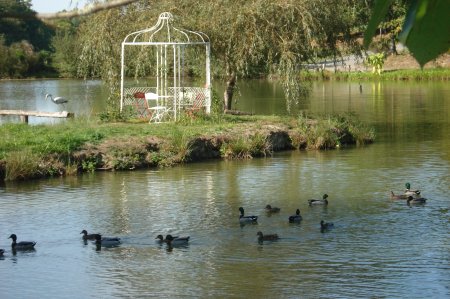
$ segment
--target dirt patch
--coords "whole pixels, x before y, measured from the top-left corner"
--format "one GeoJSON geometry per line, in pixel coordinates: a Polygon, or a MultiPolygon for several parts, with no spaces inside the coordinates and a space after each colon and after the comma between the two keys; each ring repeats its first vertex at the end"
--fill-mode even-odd
{"type": "MultiPolygon", "coordinates": [[[[419,64],[412,55],[408,54],[402,54],[396,55],[392,54],[386,58],[384,66],[384,70],[390,70],[413,69],[421,69],[419,64]]],[[[450,68],[450,54],[443,54],[434,60],[429,62],[425,64],[424,68],[450,68]]]]}

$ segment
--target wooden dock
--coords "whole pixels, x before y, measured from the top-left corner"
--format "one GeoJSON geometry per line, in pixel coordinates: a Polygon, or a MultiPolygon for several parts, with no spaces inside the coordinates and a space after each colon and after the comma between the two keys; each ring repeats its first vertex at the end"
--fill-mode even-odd
{"type": "Polygon", "coordinates": [[[13,110],[0,110],[0,115],[18,115],[20,118],[21,122],[26,123],[28,123],[28,120],[29,116],[42,117],[63,118],[65,118],[74,117],[74,113],[66,112],[68,111],[56,112],[45,112],[35,111],[13,110]]]}

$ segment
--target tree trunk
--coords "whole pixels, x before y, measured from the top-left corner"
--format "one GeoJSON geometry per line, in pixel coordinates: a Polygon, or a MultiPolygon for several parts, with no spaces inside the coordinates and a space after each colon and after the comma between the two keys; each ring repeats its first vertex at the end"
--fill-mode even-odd
{"type": "Polygon", "coordinates": [[[236,82],[236,76],[233,72],[229,77],[228,82],[227,80],[227,85],[226,89],[224,93],[224,106],[226,110],[231,110],[232,106],[232,102],[234,91],[235,86],[236,82]]]}
{"type": "Polygon", "coordinates": [[[394,35],[393,34],[391,39],[392,45],[392,53],[396,55],[398,55],[396,47],[396,39],[394,35]]]}

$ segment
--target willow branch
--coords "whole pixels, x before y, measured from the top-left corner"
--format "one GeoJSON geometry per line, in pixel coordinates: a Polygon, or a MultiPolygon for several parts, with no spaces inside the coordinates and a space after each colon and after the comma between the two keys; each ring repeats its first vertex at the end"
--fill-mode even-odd
{"type": "Polygon", "coordinates": [[[15,18],[22,19],[37,18],[42,20],[61,19],[66,19],[76,17],[83,16],[95,13],[100,11],[114,8],[127,5],[139,0],[110,0],[112,1],[98,3],[90,5],[86,5],[83,9],[75,9],[70,11],[66,11],[53,13],[34,13],[36,12],[28,13],[20,13],[0,12],[0,17],[5,18],[15,18]]]}

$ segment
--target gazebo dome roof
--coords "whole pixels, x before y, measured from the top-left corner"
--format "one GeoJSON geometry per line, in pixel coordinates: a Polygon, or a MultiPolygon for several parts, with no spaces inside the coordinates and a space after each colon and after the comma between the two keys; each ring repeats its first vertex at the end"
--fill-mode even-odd
{"type": "Polygon", "coordinates": [[[129,34],[124,38],[123,43],[128,44],[202,44],[209,43],[209,38],[205,33],[194,31],[178,28],[174,26],[174,18],[172,14],[168,12],[164,12],[159,15],[157,23],[153,27],[134,32],[129,34]]]}

